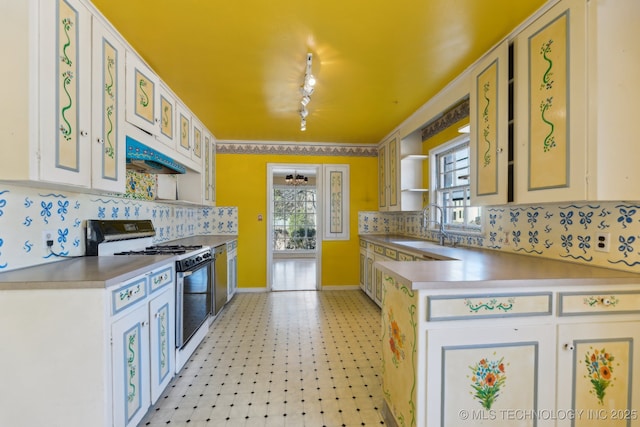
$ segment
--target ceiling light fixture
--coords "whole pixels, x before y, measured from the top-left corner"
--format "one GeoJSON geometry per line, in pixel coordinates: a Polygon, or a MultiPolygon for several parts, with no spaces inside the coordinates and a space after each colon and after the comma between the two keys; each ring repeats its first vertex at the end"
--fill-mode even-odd
{"type": "Polygon", "coordinates": [[[285,180],[288,185],[298,186],[299,185],[305,185],[309,182],[308,177],[306,177],[296,172],[293,173],[295,174],[292,174],[286,175],[285,180]]]}
{"type": "Polygon", "coordinates": [[[302,132],[306,130],[306,118],[309,113],[306,107],[309,103],[311,99],[310,97],[313,93],[316,80],[312,73],[312,54],[307,52],[306,61],[306,68],[305,72],[304,81],[300,89],[302,97],[300,102],[302,106],[299,111],[301,119],[301,124],[300,128],[302,132]]]}

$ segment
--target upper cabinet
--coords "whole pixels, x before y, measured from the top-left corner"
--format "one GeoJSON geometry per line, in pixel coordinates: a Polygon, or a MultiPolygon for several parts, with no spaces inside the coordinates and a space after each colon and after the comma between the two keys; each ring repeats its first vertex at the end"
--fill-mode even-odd
{"type": "Polygon", "coordinates": [[[11,65],[4,68],[3,82],[0,86],[0,97],[6,101],[0,120],[0,138],[3,148],[3,154],[0,158],[0,179],[68,185],[87,188],[91,187],[91,151],[90,147],[91,113],[91,14],[78,0],[60,0],[44,2],[13,2],[3,5],[3,12],[0,16],[0,34],[4,40],[11,40],[5,47],[5,54],[12,58],[11,65]]]}
{"type": "Polygon", "coordinates": [[[421,210],[425,202],[424,197],[428,192],[424,180],[423,172],[425,161],[428,161],[428,155],[422,153],[422,140],[420,131],[417,131],[402,138],[400,142],[400,194],[401,210],[406,211],[412,211],[421,210]]]}
{"type": "Polygon", "coordinates": [[[400,140],[399,133],[395,133],[379,145],[378,150],[378,171],[379,209],[382,211],[395,211],[400,210],[400,202],[399,191],[400,185],[399,156],[400,140]]]}
{"type": "Polygon", "coordinates": [[[640,19],[640,3],[633,0],[622,0],[614,3],[603,0],[560,0],[527,26],[483,57],[471,71],[470,101],[472,198],[475,205],[518,204],[573,201],[638,200],[640,146],[633,143],[638,134],[636,99],[640,91],[640,80],[636,77],[640,71],[640,47],[635,41],[638,34],[637,23],[640,19]]]}
{"type": "Polygon", "coordinates": [[[177,138],[177,151],[188,158],[192,157],[192,127],[191,120],[192,122],[191,114],[185,106],[181,102],[177,102],[176,107],[177,138]]]}
{"type": "Polygon", "coordinates": [[[140,60],[136,54],[131,51],[127,51],[126,59],[127,77],[127,100],[126,117],[127,121],[131,123],[153,135],[158,135],[160,132],[160,115],[159,88],[160,82],[159,78],[145,63],[140,60]]]}
{"type": "Polygon", "coordinates": [[[586,0],[563,0],[557,4],[517,35],[514,42],[515,60],[515,185],[514,202],[520,203],[555,202],[587,199],[587,160],[591,150],[586,133],[587,106],[586,63],[587,46],[586,41],[586,0]]]}
{"type": "Polygon", "coordinates": [[[423,163],[429,156],[422,154],[422,146],[421,135],[418,131],[401,138],[399,132],[395,133],[380,144],[378,148],[379,208],[382,211],[410,211],[423,209],[423,195],[427,193],[423,180],[423,163]]]}
{"type": "Polygon", "coordinates": [[[92,30],[93,38],[92,65],[93,69],[92,84],[92,126],[91,130],[92,172],[92,187],[101,190],[115,192],[122,192],[125,187],[125,141],[126,137],[123,124],[125,100],[125,47],[107,28],[104,24],[94,17],[92,30]]]}
{"type": "Polygon", "coordinates": [[[176,99],[167,87],[161,82],[159,88],[159,128],[158,139],[169,147],[175,150],[178,133],[176,129],[176,99]]]}
{"type": "Polygon", "coordinates": [[[509,147],[508,142],[508,128],[513,125],[509,120],[508,114],[509,108],[509,73],[509,43],[505,41],[486,56],[473,68],[471,78],[470,105],[470,155],[472,160],[470,165],[471,181],[470,179],[472,205],[494,205],[507,204],[509,147]]]}

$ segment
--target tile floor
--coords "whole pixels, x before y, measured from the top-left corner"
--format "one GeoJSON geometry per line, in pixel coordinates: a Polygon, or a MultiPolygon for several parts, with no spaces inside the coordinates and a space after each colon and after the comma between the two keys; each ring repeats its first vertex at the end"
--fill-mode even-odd
{"type": "Polygon", "coordinates": [[[273,260],[273,271],[272,291],[293,290],[316,290],[316,258],[283,258],[273,260]]]}
{"type": "Polygon", "coordinates": [[[205,339],[178,375],[174,378],[156,404],[147,413],[139,426],[213,426],[217,427],[262,426],[330,427],[383,425],[381,414],[382,399],[380,368],[380,310],[361,290],[350,291],[307,291],[237,294],[215,321],[205,339]]]}

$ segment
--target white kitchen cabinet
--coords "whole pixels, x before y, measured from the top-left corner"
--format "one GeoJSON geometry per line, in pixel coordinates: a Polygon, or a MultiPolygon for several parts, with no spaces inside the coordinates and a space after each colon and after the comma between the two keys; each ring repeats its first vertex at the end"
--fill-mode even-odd
{"type": "MultiPolygon", "coordinates": [[[[611,427],[617,426],[640,425],[639,405],[640,401],[640,377],[634,368],[640,363],[640,353],[635,346],[640,341],[640,322],[636,321],[631,322],[605,321],[595,323],[563,324],[558,327],[558,407],[570,409],[578,414],[583,414],[581,422],[575,425],[586,425],[588,421],[596,425],[611,427]]],[[[572,426],[571,420],[559,420],[558,426],[572,426]]]]}
{"type": "Polygon", "coordinates": [[[215,159],[216,153],[215,138],[205,127],[203,135],[203,146],[204,154],[202,171],[203,177],[203,204],[214,206],[216,198],[215,185],[215,172],[216,164],[215,159]]]}
{"type": "Polygon", "coordinates": [[[135,426],[145,414],[151,404],[155,403],[173,376],[175,364],[175,296],[174,265],[172,263],[130,280],[111,291],[112,311],[111,339],[112,347],[111,359],[113,366],[113,416],[114,426],[135,426]]]}
{"type": "Polygon", "coordinates": [[[509,119],[508,115],[509,107],[509,49],[508,42],[504,41],[479,61],[471,72],[470,111],[470,155],[471,159],[470,168],[471,204],[475,206],[507,204],[508,199],[508,154],[509,150],[508,137],[509,119]]]}
{"type": "Polygon", "coordinates": [[[95,189],[113,192],[125,192],[126,171],[125,164],[126,138],[124,126],[125,86],[125,47],[100,20],[94,17],[92,24],[93,47],[92,52],[92,97],[93,95],[91,138],[92,164],[91,168],[92,174],[91,186],[95,189]]]}
{"type": "Polygon", "coordinates": [[[203,135],[204,129],[202,125],[198,119],[194,116],[192,116],[192,126],[193,142],[193,146],[192,159],[200,163],[202,159],[203,149],[203,135]]]}
{"type": "Polygon", "coordinates": [[[130,123],[149,133],[157,136],[160,132],[160,101],[159,94],[160,78],[132,51],[127,49],[126,56],[126,120],[130,123]]]}
{"type": "Polygon", "coordinates": [[[160,290],[156,294],[152,293],[149,304],[150,340],[150,392],[151,404],[155,403],[172,378],[172,374],[175,370],[175,289],[172,282],[160,290]]]}
{"type": "Polygon", "coordinates": [[[436,283],[431,287],[416,289],[410,281],[394,273],[389,263],[375,266],[383,271],[382,333],[382,386],[385,399],[383,410],[386,419],[404,424],[431,427],[487,424],[501,426],[640,426],[639,402],[640,382],[633,368],[640,363],[640,356],[635,346],[640,338],[640,282],[630,281],[617,285],[606,283],[584,285],[580,283],[536,282],[535,287],[494,283],[488,288],[479,282],[453,282],[451,287],[443,287],[436,283]]]}
{"type": "Polygon", "coordinates": [[[89,141],[91,128],[91,13],[79,0],[64,0],[41,2],[31,0],[3,5],[3,12],[0,18],[0,34],[4,40],[12,40],[5,47],[5,56],[13,58],[10,66],[5,67],[0,93],[2,99],[11,100],[10,107],[3,109],[0,121],[0,139],[3,143],[5,153],[0,160],[0,179],[68,185],[87,188],[91,187],[91,150],[89,141]]]}
{"type": "Polygon", "coordinates": [[[149,308],[143,301],[133,310],[112,324],[113,401],[113,423],[114,427],[127,426],[136,426],[145,414],[150,402],[149,331],[149,308]]]}
{"type": "Polygon", "coordinates": [[[177,152],[181,154],[186,158],[191,159],[193,155],[192,128],[191,120],[192,120],[191,114],[184,104],[179,101],[176,104],[176,116],[178,137],[177,142],[177,152]]]}
{"type": "Polygon", "coordinates": [[[400,210],[400,173],[399,168],[400,142],[399,133],[396,133],[381,143],[378,148],[378,184],[379,198],[378,202],[380,211],[395,211],[400,210]]]}
{"type": "Polygon", "coordinates": [[[228,266],[227,271],[227,301],[230,301],[236,292],[238,284],[237,282],[238,278],[237,276],[238,272],[237,255],[237,239],[227,243],[227,262],[228,266]]]}
{"type": "MultiPolygon", "coordinates": [[[[192,163],[200,165],[197,170],[190,169],[184,174],[177,176],[177,186],[178,196],[180,200],[186,201],[203,205],[215,206],[215,140],[213,136],[206,128],[202,128],[195,126],[190,130],[200,132],[201,147],[203,159],[199,159],[194,156],[193,159],[197,159],[192,163]]],[[[181,111],[178,115],[182,117],[181,121],[185,119],[181,111]]]]}
{"type": "Polygon", "coordinates": [[[422,154],[422,144],[420,132],[417,131],[400,139],[399,131],[395,133],[380,144],[378,150],[379,210],[384,211],[413,211],[422,209],[424,202],[424,196],[428,191],[423,181],[423,166],[429,155],[422,154]]]}
{"type": "MultiPolygon", "coordinates": [[[[484,422],[492,421],[492,425],[506,426],[510,425],[527,426],[555,426],[555,421],[549,417],[540,417],[536,420],[524,418],[516,421],[516,412],[532,414],[548,412],[555,407],[554,394],[554,382],[548,379],[555,370],[553,325],[527,326],[518,325],[511,327],[487,323],[481,327],[478,321],[454,328],[429,330],[428,334],[418,334],[409,340],[415,339],[417,345],[427,353],[427,363],[424,367],[427,379],[426,391],[438,391],[441,398],[432,400],[416,397],[418,406],[422,408],[418,415],[420,421],[426,419],[427,426],[459,426],[463,424],[480,425],[484,422]]],[[[385,388],[397,392],[402,391],[401,376],[385,375],[385,388]]],[[[387,360],[392,356],[387,352],[387,360]]]]}
{"type": "Polygon", "coordinates": [[[156,138],[174,151],[176,148],[177,135],[176,126],[176,98],[165,84],[160,80],[159,89],[159,132],[156,138]]]}
{"type": "Polygon", "coordinates": [[[428,161],[428,155],[422,153],[422,148],[421,133],[417,131],[401,139],[400,144],[400,196],[401,210],[406,211],[417,211],[422,209],[425,202],[424,197],[429,191],[426,187],[423,177],[423,169],[426,161],[428,161]]]}

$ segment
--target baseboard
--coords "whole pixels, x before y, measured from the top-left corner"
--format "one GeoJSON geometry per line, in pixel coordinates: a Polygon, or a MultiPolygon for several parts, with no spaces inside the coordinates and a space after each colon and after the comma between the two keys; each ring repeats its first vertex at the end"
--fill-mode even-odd
{"type": "Polygon", "coordinates": [[[338,285],[334,286],[322,286],[321,289],[322,291],[339,290],[356,290],[360,289],[359,285],[338,285]]]}
{"type": "Polygon", "coordinates": [[[387,404],[386,400],[383,400],[382,409],[381,408],[382,417],[386,426],[394,427],[398,427],[398,425],[396,421],[387,404]]]}
{"type": "Polygon", "coordinates": [[[245,287],[241,288],[237,288],[236,291],[238,293],[254,293],[267,292],[267,288],[265,287],[245,287]]]}

